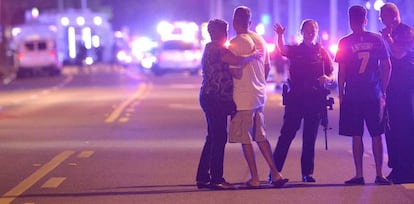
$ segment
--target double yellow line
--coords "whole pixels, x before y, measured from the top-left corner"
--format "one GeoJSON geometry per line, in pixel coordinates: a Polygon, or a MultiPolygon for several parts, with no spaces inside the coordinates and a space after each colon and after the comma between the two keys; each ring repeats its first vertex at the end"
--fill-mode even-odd
{"type": "Polygon", "coordinates": [[[135,102],[134,105],[136,105],[142,101],[146,96],[152,88],[152,83],[141,83],[138,88],[134,94],[126,100],[124,101],[111,112],[107,118],[106,116],[105,122],[107,123],[111,123],[118,120],[123,112],[124,112],[124,110],[134,102],[135,102]]]}
{"type": "MultiPolygon", "coordinates": [[[[37,170],[10,190],[0,197],[0,204],[9,204],[12,202],[47,175],[59,166],[66,160],[73,155],[76,151],[67,150],[62,152],[54,157],[48,162],[42,166],[37,170]]],[[[57,188],[62,182],[66,180],[66,177],[50,177],[40,188],[57,188]]],[[[89,158],[96,152],[89,150],[85,150],[78,153],[77,158],[89,158]]],[[[76,163],[70,163],[67,165],[76,165],[76,163]]]]}
{"type": "Polygon", "coordinates": [[[35,184],[41,179],[57,167],[62,163],[74,153],[74,151],[64,151],[56,156],[51,160],[31,175],[25,179],[16,186],[6,193],[1,197],[0,198],[0,204],[9,204],[19,196],[21,195],[27,190],[35,184]]]}

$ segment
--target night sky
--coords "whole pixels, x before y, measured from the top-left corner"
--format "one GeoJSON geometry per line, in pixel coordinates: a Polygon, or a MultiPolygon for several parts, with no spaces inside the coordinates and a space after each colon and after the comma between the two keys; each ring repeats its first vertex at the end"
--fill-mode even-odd
{"type": "MultiPolygon", "coordinates": [[[[151,34],[155,31],[155,27],[158,22],[162,20],[190,20],[199,23],[208,21],[210,17],[210,13],[209,9],[210,0],[120,0],[116,1],[112,0],[101,0],[112,5],[114,14],[112,22],[116,30],[125,25],[129,27],[131,32],[141,34],[151,34]],[[121,4],[116,2],[122,1],[121,4]]],[[[329,4],[330,0],[314,0],[310,1],[302,0],[302,19],[311,18],[317,20],[321,31],[329,31],[329,4]]],[[[265,6],[260,8],[259,2],[266,2],[263,0],[222,0],[223,4],[223,18],[230,22],[233,9],[237,6],[241,5],[245,5],[251,8],[253,13],[253,24],[260,22],[260,14],[264,12],[271,12],[271,8],[265,8],[271,6],[265,6]]],[[[348,1],[344,0],[338,0],[338,36],[346,35],[349,31],[347,12],[348,6],[348,1]]],[[[412,14],[414,9],[412,5],[409,5],[410,0],[390,0],[387,2],[395,2],[400,8],[402,17],[407,23],[409,20],[414,21],[412,14]]],[[[282,9],[281,19],[283,24],[287,25],[287,13],[285,9],[282,9]]],[[[282,7],[290,0],[281,0],[280,8],[282,7]]],[[[362,4],[367,0],[361,0],[362,4]]],[[[269,4],[274,1],[269,0],[269,4]]]]}
{"type": "MultiPolygon", "coordinates": [[[[212,0],[87,0],[87,4],[90,9],[106,13],[110,18],[114,30],[118,30],[126,26],[132,33],[146,35],[151,35],[155,34],[156,24],[162,20],[183,20],[194,21],[198,23],[209,21],[210,15],[210,4],[212,0]]],[[[24,10],[33,7],[37,7],[41,10],[57,9],[59,1],[64,3],[64,8],[80,8],[81,0],[1,0],[3,4],[8,4],[13,8],[6,11],[13,11],[10,15],[10,21],[15,24],[24,22],[24,10]]],[[[319,22],[320,30],[329,30],[329,0],[316,0],[310,1],[302,0],[302,19],[313,18],[319,22]]],[[[253,26],[260,21],[260,14],[266,12],[271,12],[271,6],[263,5],[264,0],[222,0],[223,4],[223,18],[230,22],[233,9],[237,6],[241,5],[245,5],[251,8],[253,13],[253,26]]],[[[347,13],[348,1],[344,0],[338,0],[338,7],[339,22],[338,35],[346,34],[349,30],[347,20],[347,13]]],[[[414,21],[412,13],[414,9],[410,0],[395,0],[389,2],[394,2],[400,7],[402,18],[414,21]]],[[[287,13],[282,11],[281,18],[282,24],[287,24],[287,13]]],[[[280,7],[285,9],[284,5],[290,0],[280,0],[281,4],[280,7]]],[[[269,4],[274,1],[268,0],[269,4]]],[[[286,9],[281,10],[286,11],[286,9]]]]}

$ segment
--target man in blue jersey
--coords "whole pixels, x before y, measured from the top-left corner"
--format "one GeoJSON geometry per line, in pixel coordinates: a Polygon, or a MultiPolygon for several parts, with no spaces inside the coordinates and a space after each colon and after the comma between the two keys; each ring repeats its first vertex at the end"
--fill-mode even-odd
{"type": "Polygon", "coordinates": [[[376,169],[376,173],[375,184],[384,185],[389,185],[390,183],[383,175],[382,171],[383,155],[382,135],[386,126],[383,120],[383,115],[385,103],[385,93],[388,85],[391,68],[389,56],[384,43],[380,35],[365,31],[365,26],[367,22],[366,13],[366,8],[356,5],[349,8],[348,12],[349,16],[349,22],[352,33],[342,38],[339,42],[338,51],[334,60],[339,63],[338,80],[338,92],[340,104],[339,135],[352,136],[352,146],[356,175],[344,183],[348,185],[364,185],[365,181],[363,175],[363,155],[364,147],[362,138],[364,130],[364,121],[372,138],[372,146],[376,169]]]}
{"type": "Polygon", "coordinates": [[[406,24],[402,23],[401,20],[398,7],[392,3],[386,3],[381,8],[380,15],[385,28],[380,31],[385,41],[388,46],[391,57],[392,71],[389,86],[387,92],[387,101],[388,125],[385,133],[387,144],[389,159],[388,166],[393,169],[388,177],[394,183],[414,183],[414,126],[414,34],[414,29],[406,24]]]}

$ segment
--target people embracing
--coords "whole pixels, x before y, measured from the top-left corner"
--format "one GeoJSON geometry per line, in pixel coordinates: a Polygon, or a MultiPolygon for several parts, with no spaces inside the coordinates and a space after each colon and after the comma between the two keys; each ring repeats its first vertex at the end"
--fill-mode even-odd
{"type": "Polygon", "coordinates": [[[251,11],[248,7],[240,6],[234,9],[233,18],[233,27],[237,35],[231,39],[229,48],[236,56],[244,55],[258,49],[264,53],[260,60],[253,60],[241,66],[231,66],[231,70],[233,74],[234,91],[233,98],[236,104],[237,110],[236,114],[231,119],[229,131],[229,142],[234,143],[241,143],[243,153],[250,171],[251,178],[246,183],[246,188],[260,188],[261,186],[255,159],[255,154],[252,143],[252,140],[256,142],[263,156],[270,168],[273,180],[270,181],[271,186],[277,188],[284,186],[289,180],[282,177],[275,165],[272,158],[270,144],[266,137],[264,118],[264,109],[266,90],[266,79],[270,70],[269,57],[266,47],[266,43],[262,37],[250,30],[251,18],[251,11]]]}
{"type": "Polygon", "coordinates": [[[338,51],[335,57],[335,61],[339,63],[338,78],[338,93],[340,104],[339,134],[352,137],[352,146],[355,169],[355,176],[344,182],[348,185],[365,185],[363,170],[363,160],[364,146],[362,137],[364,132],[364,121],[372,140],[372,149],[374,157],[376,173],[376,177],[374,183],[380,185],[389,185],[390,183],[383,175],[382,171],[383,157],[383,150],[382,137],[385,127],[384,120],[385,96],[391,71],[390,58],[384,43],[380,35],[364,30],[367,23],[367,11],[363,6],[355,5],[350,7],[348,11],[349,23],[352,33],[340,39],[338,47],[338,51]]]}
{"type": "Polygon", "coordinates": [[[296,133],[299,129],[303,120],[303,137],[301,161],[301,173],[303,182],[316,182],[313,176],[314,168],[315,144],[323,110],[326,110],[326,98],[330,91],[325,86],[333,81],[333,65],[332,60],[328,53],[320,44],[316,43],[316,39],[318,34],[318,25],[316,21],[311,19],[303,20],[300,30],[304,40],[299,45],[285,45],[284,38],[285,28],[279,24],[275,24],[274,29],[278,37],[277,41],[280,52],[289,59],[290,65],[289,69],[288,90],[286,86],[283,98],[285,107],[284,120],[277,143],[273,154],[273,158],[278,170],[282,171],[291,144],[296,135],[296,133]]]}
{"type": "Polygon", "coordinates": [[[207,125],[207,134],[204,146],[201,155],[197,171],[196,180],[196,184],[199,189],[204,188],[222,190],[235,189],[235,186],[227,182],[223,176],[223,167],[225,147],[228,136],[227,129],[228,117],[236,111],[236,107],[233,98],[233,78],[229,68],[229,64],[237,65],[241,65],[262,56],[253,50],[249,53],[242,56],[236,56],[225,47],[227,36],[228,23],[220,19],[214,19],[209,21],[208,26],[208,30],[211,40],[205,47],[202,60],[202,83],[200,91],[200,104],[205,114],[207,125]]]}

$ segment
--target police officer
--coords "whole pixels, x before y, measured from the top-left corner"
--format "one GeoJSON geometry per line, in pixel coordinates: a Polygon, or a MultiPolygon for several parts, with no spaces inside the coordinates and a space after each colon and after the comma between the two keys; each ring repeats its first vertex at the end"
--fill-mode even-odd
{"type": "Polygon", "coordinates": [[[275,150],[273,154],[273,158],[279,171],[282,171],[290,145],[301,125],[302,118],[304,122],[301,164],[302,182],[316,182],[313,176],[314,166],[315,144],[318,130],[321,120],[321,114],[326,106],[326,97],[330,92],[325,88],[326,84],[333,81],[333,67],[332,60],[327,51],[315,42],[318,34],[318,25],[316,21],[311,19],[307,19],[302,22],[301,29],[303,40],[299,45],[284,45],[284,36],[285,28],[279,24],[274,25],[274,30],[278,36],[278,47],[283,55],[289,59],[290,63],[288,84],[290,88],[289,93],[284,94],[285,108],[284,120],[275,150]]]}
{"type": "Polygon", "coordinates": [[[414,28],[402,22],[400,16],[398,7],[392,3],[386,3],[381,8],[380,15],[385,28],[380,31],[385,41],[388,46],[391,57],[392,71],[387,93],[386,101],[389,119],[387,129],[385,134],[386,138],[389,159],[388,166],[393,169],[387,178],[396,183],[414,183],[414,126],[413,128],[414,120],[414,28]]]}

